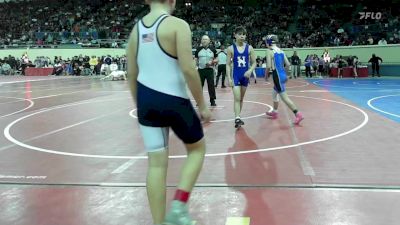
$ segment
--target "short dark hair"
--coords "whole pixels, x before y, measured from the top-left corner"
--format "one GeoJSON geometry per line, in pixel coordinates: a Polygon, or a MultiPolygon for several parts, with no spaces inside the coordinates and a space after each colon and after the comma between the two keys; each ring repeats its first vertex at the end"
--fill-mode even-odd
{"type": "Polygon", "coordinates": [[[237,26],[236,28],[235,26],[234,33],[237,34],[247,34],[246,28],[242,26],[237,26]]]}

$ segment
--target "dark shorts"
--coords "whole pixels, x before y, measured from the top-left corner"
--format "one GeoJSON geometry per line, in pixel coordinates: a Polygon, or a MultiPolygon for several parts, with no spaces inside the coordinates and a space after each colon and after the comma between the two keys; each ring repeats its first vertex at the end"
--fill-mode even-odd
{"type": "Polygon", "coordinates": [[[137,85],[137,108],[138,118],[140,125],[148,127],[171,127],[175,134],[186,144],[192,144],[202,139],[204,135],[200,120],[189,99],[179,97],[166,94],[149,88],[138,82],[137,85]]]}
{"type": "Polygon", "coordinates": [[[276,70],[273,70],[272,75],[274,83],[274,89],[277,93],[281,93],[286,91],[286,86],[287,78],[286,74],[282,72],[282,73],[278,74],[280,73],[276,70]]]}
{"type": "Polygon", "coordinates": [[[249,83],[249,78],[248,78],[243,75],[244,76],[234,76],[233,78],[234,86],[242,86],[247,87],[249,83]]]}

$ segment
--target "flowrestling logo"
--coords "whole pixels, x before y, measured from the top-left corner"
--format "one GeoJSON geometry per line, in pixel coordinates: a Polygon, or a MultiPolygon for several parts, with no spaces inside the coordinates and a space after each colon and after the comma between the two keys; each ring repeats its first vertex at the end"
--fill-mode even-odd
{"type": "Polygon", "coordinates": [[[382,13],[380,12],[359,12],[360,16],[360,20],[365,19],[365,20],[368,19],[378,20],[382,18],[382,13]]]}

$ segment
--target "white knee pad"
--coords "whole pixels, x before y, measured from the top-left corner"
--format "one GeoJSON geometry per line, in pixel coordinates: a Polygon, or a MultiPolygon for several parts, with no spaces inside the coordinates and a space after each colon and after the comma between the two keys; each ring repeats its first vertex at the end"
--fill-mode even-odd
{"type": "Polygon", "coordinates": [[[279,102],[280,100],[279,95],[273,88],[272,93],[272,97],[274,102],[279,102]]]}
{"type": "Polygon", "coordinates": [[[165,151],[168,147],[169,128],[159,127],[151,127],[147,126],[139,125],[144,142],[145,148],[148,153],[160,151],[165,151]]]}

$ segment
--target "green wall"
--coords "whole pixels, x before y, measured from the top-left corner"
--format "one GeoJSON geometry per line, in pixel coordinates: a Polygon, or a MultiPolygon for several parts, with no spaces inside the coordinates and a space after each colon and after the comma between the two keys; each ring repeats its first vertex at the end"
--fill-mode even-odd
{"type": "Polygon", "coordinates": [[[91,56],[96,56],[100,57],[104,55],[119,56],[126,54],[126,49],[113,49],[101,48],[99,49],[28,49],[30,50],[24,49],[13,49],[7,50],[9,49],[0,50],[0,58],[3,58],[9,55],[20,58],[27,50],[29,58],[33,61],[37,56],[49,56],[52,61],[55,56],[62,56],[63,59],[71,58],[74,56],[78,56],[79,54],[91,56]]]}
{"type": "MultiPolygon", "coordinates": [[[[21,57],[26,50],[31,60],[34,60],[38,56],[48,56],[52,59],[56,56],[61,56],[65,59],[81,54],[90,56],[94,55],[99,56],[107,55],[109,54],[113,56],[120,56],[125,54],[125,49],[109,49],[104,48],[100,49],[28,49],[4,49],[0,50],[0,58],[4,58],[5,56],[12,55],[16,57],[21,57]]],[[[395,45],[379,46],[376,45],[370,46],[359,46],[337,47],[328,47],[331,57],[341,55],[345,56],[354,55],[358,56],[361,62],[366,63],[370,58],[373,52],[374,53],[382,58],[385,64],[400,64],[400,44],[395,45]]],[[[295,49],[298,53],[303,62],[307,54],[313,54],[322,55],[325,48],[299,48],[283,49],[286,53],[290,57],[295,49]]],[[[265,56],[265,50],[261,49],[256,49],[256,54],[259,56],[265,56]]]]}

